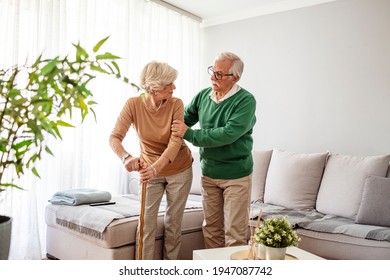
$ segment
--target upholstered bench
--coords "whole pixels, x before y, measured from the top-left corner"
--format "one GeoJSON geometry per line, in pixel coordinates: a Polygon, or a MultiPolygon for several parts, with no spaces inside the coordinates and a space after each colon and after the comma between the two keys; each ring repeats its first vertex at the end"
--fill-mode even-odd
{"type": "MultiPolygon", "coordinates": [[[[138,223],[138,215],[134,215],[129,217],[117,218],[110,222],[101,233],[95,230],[89,230],[81,226],[77,226],[78,213],[82,213],[88,210],[88,216],[89,222],[96,220],[97,224],[103,208],[108,209],[111,207],[116,212],[115,208],[120,202],[132,204],[134,209],[139,209],[139,203],[136,196],[124,197],[113,197],[111,201],[117,201],[116,205],[112,205],[93,207],[87,205],[71,206],[47,204],[45,216],[47,227],[46,245],[48,258],[55,259],[70,259],[74,260],[89,259],[109,259],[118,260],[135,259],[136,245],[136,234],[138,223]],[[65,222],[57,217],[59,212],[69,214],[69,222],[65,222]]],[[[192,259],[192,251],[198,249],[204,249],[204,243],[202,231],[203,213],[199,195],[190,195],[184,215],[182,225],[182,247],[179,256],[180,259],[192,259]]],[[[162,259],[163,237],[164,228],[163,225],[163,212],[159,212],[156,238],[155,259],[162,259]]]]}
{"type": "MultiPolygon", "coordinates": [[[[81,260],[84,259],[103,259],[122,260],[135,259],[136,247],[136,235],[138,223],[138,214],[127,217],[114,219],[100,232],[84,230],[61,220],[57,217],[60,211],[67,216],[66,209],[72,211],[75,221],[79,216],[76,206],[53,205],[50,202],[45,209],[45,218],[47,226],[46,239],[46,249],[48,258],[55,259],[81,260]]],[[[193,165],[193,183],[187,203],[182,222],[182,246],[179,255],[179,259],[192,259],[192,250],[204,249],[204,242],[202,230],[203,216],[203,212],[201,200],[200,181],[201,173],[198,153],[193,153],[194,160],[193,165]]],[[[113,197],[110,201],[117,201],[116,206],[125,203],[129,203],[134,211],[140,209],[140,203],[138,199],[139,186],[135,183],[136,179],[129,187],[131,194],[119,197],[113,197]],[[123,202],[126,197],[127,201],[123,202]]],[[[163,239],[164,227],[163,225],[164,211],[163,199],[161,210],[158,217],[156,237],[155,259],[163,259],[163,239]]],[[[110,209],[110,207],[115,209],[115,205],[111,205],[94,207],[83,205],[90,211],[94,211],[91,215],[97,215],[96,219],[100,219],[99,214],[100,209],[110,209]]]]}

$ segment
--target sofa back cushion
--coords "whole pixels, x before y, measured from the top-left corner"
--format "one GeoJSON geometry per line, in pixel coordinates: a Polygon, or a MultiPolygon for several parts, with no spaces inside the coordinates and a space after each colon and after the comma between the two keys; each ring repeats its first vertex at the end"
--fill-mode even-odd
{"type": "Polygon", "coordinates": [[[356,223],[390,227],[390,178],[373,176],[368,176],[365,181],[362,198],[361,204],[356,218],[356,223]]]}
{"type": "Polygon", "coordinates": [[[274,149],[272,154],[265,185],[264,202],[281,206],[288,208],[299,209],[314,209],[320,183],[323,173],[326,160],[328,153],[316,153],[308,154],[288,152],[274,149]]]}
{"type": "Polygon", "coordinates": [[[252,152],[254,164],[253,169],[252,179],[251,202],[264,202],[264,193],[265,183],[270,162],[272,154],[272,150],[255,150],[252,152]]]}
{"type": "Polygon", "coordinates": [[[343,155],[331,153],[329,156],[321,183],[317,199],[316,207],[317,211],[327,214],[336,215],[347,218],[355,219],[360,206],[365,180],[368,176],[385,176],[389,165],[390,155],[368,156],[355,156],[343,155]]]}

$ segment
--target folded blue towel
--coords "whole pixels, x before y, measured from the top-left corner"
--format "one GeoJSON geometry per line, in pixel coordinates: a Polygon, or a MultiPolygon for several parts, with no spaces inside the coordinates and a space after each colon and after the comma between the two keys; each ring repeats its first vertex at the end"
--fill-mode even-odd
{"type": "Polygon", "coordinates": [[[109,192],[105,191],[87,188],[82,188],[80,189],[71,189],[63,191],[56,192],[53,196],[49,201],[53,204],[62,205],[77,205],[93,203],[111,201],[111,195],[109,192]]]}

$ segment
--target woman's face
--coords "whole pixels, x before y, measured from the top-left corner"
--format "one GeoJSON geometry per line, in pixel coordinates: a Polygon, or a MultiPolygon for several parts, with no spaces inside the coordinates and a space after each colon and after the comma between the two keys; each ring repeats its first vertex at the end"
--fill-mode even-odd
{"type": "Polygon", "coordinates": [[[157,100],[154,101],[166,100],[172,97],[173,93],[173,92],[176,88],[176,87],[173,81],[172,83],[165,85],[163,89],[158,91],[155,91],[156,94],[155,95],[157,100]]]}

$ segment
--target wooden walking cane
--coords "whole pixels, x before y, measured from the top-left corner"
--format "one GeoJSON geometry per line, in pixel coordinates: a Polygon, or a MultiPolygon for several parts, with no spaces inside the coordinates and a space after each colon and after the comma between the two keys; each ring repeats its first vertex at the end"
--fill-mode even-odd
{"type": "Polygon", "coordinates": [[[144,214],[146,195],[146,188],[147,184],[146,183],[142,183],[141,190],[141,204],[140,213],[139,230],[139,234],[138,238],[139,242],[138,247],[138,260],[142,260],[143,239],[143,235],[144,219],[144,214]]]}

